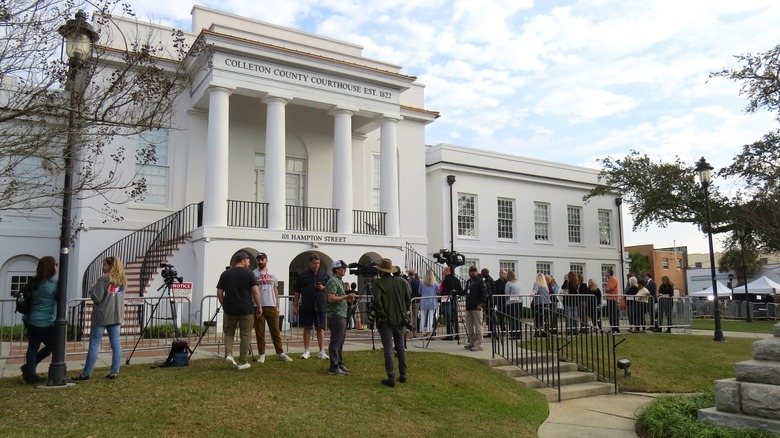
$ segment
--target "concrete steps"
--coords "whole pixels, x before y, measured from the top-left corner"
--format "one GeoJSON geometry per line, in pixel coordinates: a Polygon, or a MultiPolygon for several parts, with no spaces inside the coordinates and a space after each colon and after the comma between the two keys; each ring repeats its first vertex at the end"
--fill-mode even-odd
{"type": "MultiPolygon", "coordinates": [[[[541,369],[547,370],[551,375],[553,384],[561,387],[561,400],[565,400],[611,394],[614,394],[614,383],[597,382],[597,376],[592,373],[579,371],[576,364],[568,362],[558,362],[551,359],[548,363],[541,365],[541,369]],[[556,369],[560,365],[560,386],[557,381],[558,377],[556,369]]],[[[523,384],[544,394],[549,402],[558,402],[558,390],[547,386],[541,381],[519,367],[502,358],[491,358],[482,360],[494,370],[504,374],[523,384]]]]}

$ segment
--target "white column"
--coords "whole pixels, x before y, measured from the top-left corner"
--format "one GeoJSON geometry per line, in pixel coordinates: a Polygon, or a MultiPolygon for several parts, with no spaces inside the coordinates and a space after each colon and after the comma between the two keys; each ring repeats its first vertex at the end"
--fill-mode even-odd
{"type": "Polygon", "coordinates": [[[267,105],[265,159],[265,201],[269,204],[268,211],[268,228],[274,230],[284,230],[286,226],[286,206],[286,196],[285,192],[286,184],[286,118],[285,108],[287,100],[277,97],[268,97],[262,101],[267,105]]]}
{"type": "Polygon", "coordinates": [[[232,92],[228,89],[220,87],[209,88],[209,102],[208,125],[206,152],[206,173],[205,178],[203,226],[227,226],[227,205],[229,181],[229,98],[232,92]]]}
{"type": "Polygon", "coordinates": [[[338,210],[338,233],[353,233],[353,228],[352,212],[353,208],[352,165],[352,111],[341,109],[337,109],[330,112],[334,117],[334,138],[332,206],[338,210]]]}
{"type": "Polygon", "coordinates": [[[399,193],[398,180],[397,145],[397,119],[384,117],[379,120],[381,128],[380,134],[381,138],[380,143],[380,159],[381,163],[380,176],[380,200],[381,210],[386,213],[386,234],[389,236],[400,236],[399,193]]]}

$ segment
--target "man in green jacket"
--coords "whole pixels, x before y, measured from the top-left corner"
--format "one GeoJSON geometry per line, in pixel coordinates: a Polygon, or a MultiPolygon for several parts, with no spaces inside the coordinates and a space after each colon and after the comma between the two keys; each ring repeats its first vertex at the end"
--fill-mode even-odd
{"type": "Polygon", "coordinates": [[[411,298],[408,283],[401,276],[396,277],[392,275],[397,269],[390,259],[384,258],[376,268],[380,273],[380,278],[375,281],[373,288],[373,303],[376,321],[383,347],[387,379],[380,381],[384,386],[394,387],[396,383],[393,354],[397,355],[399,363],[398,367],[399,375],[398,382],[407,383],[406,351],[404,345],[404,335],[405,323],[408,319],[407,312],[411,305],[411,298]]]}

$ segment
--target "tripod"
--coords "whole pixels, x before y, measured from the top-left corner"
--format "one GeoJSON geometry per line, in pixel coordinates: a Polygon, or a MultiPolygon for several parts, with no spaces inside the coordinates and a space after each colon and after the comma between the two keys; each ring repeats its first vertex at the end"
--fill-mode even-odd
{"type": "Polygon", "coordinates": [[[156,302],[152,305],[152,309],[146,322],[133,349],[127,359],[125,364],[130,364],[132,357],[141,341],[144,337],[155,314],[163,299],[167,296],[170,306],[171,312],[169,317],[161,317],[157,319],[168,319],[172,320],[174,330],[174,334],[177,339],[181,336],[181,333],[178,324],[176,303],[172,292],[172,288],[175,278],[166,276],[164,284],[159,287],[157,291],[162,291],[156,302]]]}
{"type": "MultiPolygon", "coordinates": [[[[376,324],[375,317],[373,313],[373,291],[372,287],[371,280],[370,280],[365,283],[362,293],[358,296],[357,303],[359,304],[360,301],[365,295],[366,299],[366,316],[365,320],[367,321],[369,329],[371,332],[372,350],[376,350],[375,343],[375,336],[376,324]]],[[[358,309],[359,312],[359,306],[358,309]]]]}
{"type": "MultiPolygon", "coordinates": [[[[191,348],[190,353],[190,359],[198,347],[207,333],[210,327],[214,326],[215,321],[217,317],[221,311],[221,305],[218,305],[213,315],[210,319],[207,324],[204,325],[203,329],[200,334],[198,340],[195,345],[191,348]]],[[[250,346],[250,354],[251,352],[251,344],[250,346]]]]}

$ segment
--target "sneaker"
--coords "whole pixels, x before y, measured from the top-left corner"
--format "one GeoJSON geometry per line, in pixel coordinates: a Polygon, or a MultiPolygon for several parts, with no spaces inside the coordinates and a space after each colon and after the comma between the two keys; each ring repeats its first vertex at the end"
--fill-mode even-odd
{"type": "Polygon", "coordinates": [[[328,360],[329,358],[329,356],[324,352],[326,351],[320,351],[318,354],[318,359],[323,360],[328,360]]]}
{"type": "Polygon", "coordinates": [[[310,357],[310,352],[309,350],[305,350],[300,357],[302,359],[309,359],[310,357]]]}
{"type": "Polygon", "coordinates": [[[235,360],[231,355],[225,357],[225,361],[229,364],[227,365],[236,366],[237,366],[237,364],[235,360]]]}
{"type": "Polygon", "coordinates": [[[337,369],[329,369],[328,373],[331,375],[342,376],[346,376],[347,374],[346,372],[339,368],[335,368],[337,369]]]}
{"type": "Polygon", "coordinates": [[[389,387],[395,387],[395,381],[390,379],[385,379],[381,381],[382,384],[389,387]]]}
{"type": "Polygon", "coordinates": [[[346,373],[350,373],[351,372],[348,368],[343,365],[339,365],[338,368],[342,371],[346,373]]]}
{"type": "Polygon", "coordinates": [[[400,378],[399,376],[398,382],[399,382],[403,384],[407,383],[407,376],[401,376],[400,378]]]}
{"type": "Polygon", "coordinates": [[[292,362],[293,360],[288,355],[284,353],[280,353],[278,356],[279,360],[281,361],[288,362],[292,362]]]}
{"type": "Polygon", "coordinates": [[[250,363],[246,362],[243,362],[239,364],[238,363],[237,368],[238,370],[242,370],[247,369],[251,367],[250,363]]]}
{"type": "Polygon", "coordinates": [[[256,362],[260,363],[264,363],[266,358],[265,355],[266,354],[260,354],[253,360],[256,362]]]}
{"type": "Polygon", "coordinates": [[[477,346],[473,346],[475,347],[470,348],[470,351],[483,351],[483,347],[477,346]]]}
{"type": "Polygon", "coordinates": [[[473,344],[465,344],[464,347],[464,349],[469,350],[473,347],[473,344]]]}

